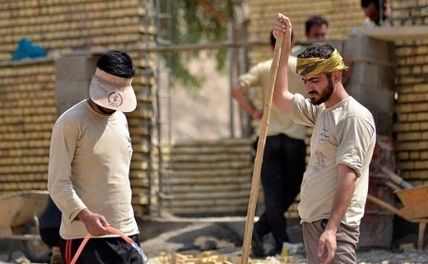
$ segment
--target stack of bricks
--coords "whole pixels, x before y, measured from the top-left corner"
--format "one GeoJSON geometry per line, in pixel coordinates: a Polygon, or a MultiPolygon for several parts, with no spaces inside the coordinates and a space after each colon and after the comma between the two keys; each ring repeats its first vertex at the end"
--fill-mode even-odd
{"type": "Polygon", "coordinates": [[[62,92],[71,94],[77,89],[86,90],[73,103],[87,95],[88,82],[94,69],[93,60],[91,65],[67,63],[69,68],[57,68],[58,59],[76,53],[89,57],[112,48],[122,49],[128,52],[133,59],[137,70],[133,83],[138,99],[138,109],[128,115],[128,119],[134,151],[130,174],[134,196],[133,203],[135,209],[140,215],[146,213],[149,201],[149,175],[151,152],[154,95],[153,91],[154,79],[153,73],[146,70],[155,68],[155,54],[137,52],[138,48],[147,45],[154,45],[155,28],[153,22],[154,10],[152,0],[45,0],[41,1],[31,0],[26,1],[4,0],[0,2],[0,30],[2,37],[0,41],[0,62],[1,89],[4,99],[0,105],[0,143],[1,147],[0,182],[0,195],[10,192],[28,190],[46,190],[50,132],[58,115],[71,105],[71,100],[62,105],[56,96],[58,86],[64,88],[62,92]],[[18,47],[18,42],[23,37],[28,38],[33,43],[48,51],[48,58],[19,61],[11,61],[12,55],[18,47]],[[57,73],[62,71],[61,78],[57,79],[57,73]],[[87,74],[77,76],[82,71],[87,74]]]}
{"type": "Polygon", "coordinates": [[[30,190],[45,190],[46,186],[49,145],[52,126],[56,118],[54,84],[55,82],[53,60],[47,59],[34,62],[6,64],[0,65],[0,83],[2,98],[0,105],[0,186],[0,194],[6,194],[14,192],[30,190]]]}
{"type": "Polygon", "coordinates": [[[168,163],[163,178],[169,185],[165,184],[163,194],[166,199],[162,201],[164,209],[178,216],[219,216],[224,215],[231,216],[246,215],[249,199],[253,169],[254,151],[251,145],[254,141],[250,139],[223,139],[219,140],[212,140],[182,141],[173,143],[170,147],[169,155],[163,156],[168,163]]]}

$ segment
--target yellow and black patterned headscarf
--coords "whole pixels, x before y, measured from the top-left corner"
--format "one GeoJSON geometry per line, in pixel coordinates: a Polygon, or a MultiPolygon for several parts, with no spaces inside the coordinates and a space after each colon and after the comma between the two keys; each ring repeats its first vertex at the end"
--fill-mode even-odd
{"type": "Polygon", "coordinates": [[[297,58],[297,62],[296,71],[299,75],[304,76],[308,75],[309,76],[314,76],[322,74],[330,74],[336,71],[348,70],[348,68],[344,63],[342,58],[338,51],[335,49],[332,54],[330,58],[326,59],[317,57],[309,58],[297,58]]]}

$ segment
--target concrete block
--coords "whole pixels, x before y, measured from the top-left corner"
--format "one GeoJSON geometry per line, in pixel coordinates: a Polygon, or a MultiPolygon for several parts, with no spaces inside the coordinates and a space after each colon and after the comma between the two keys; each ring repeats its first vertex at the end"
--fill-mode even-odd
{"type": "Polygon", "coordinates": [[[361,61],[353,61],[352,68],[352,75],[350,80],[347,86],[358,86],[369,87],[375,89],[379,89],[394,90],[395,82],[395,68],[391,66],[377,64],[373,63],[369,63],[361,61]]]}
{"type": "Polygon", "coordinates": [[[382,112],[372,109],[369,108],[375,120],[376,130],[378,135],[381,135],[391,137],[393,132],[393,124],[394,126],[393,119],[393,112],[382,112]]]}
{"type": "Polygon", "coordinates": [[[63,56],[57,59],[55,64],[56,70],[56,79],[60,81],[68,81],[85,80],[90,79],[95,71],[96,67],[96,62],[98,59],[98,57],[86,55],[80,56],[63,56]]]}
{"type": "Polygon", "coordinates": [[[361,222],[360,231],[360,237],[358,245],[361,249],[373,247],[388,249],[390,248],[392,240],[393,222],[393,214],[381,214],[378,212],[366,212],[361,222]]]}
{"type": "Polygon", "coordinates": [[[84,99],[89,97],[89,88],[90,80],[83,81],[75,81],[61,82],[57,81],[55,85],[56,86],[55,93],[55,98],[57,106],[57,111],[59,115],[63,111],[59,111],[58,106],[61,105],[61,108],[67,107],[67,109],[76,103],[84,99]]]}
{"type": "Polygon", "coordinates": [[[56,79],[55,86],[55,96],[58,116],[62,114],[66,110],[78,102],[89,97],[89,85],[96,68],[96,63],[100,56],[99,54],[81,53],[74,53],[62,56],[56,60],[55,65],[56,69],[55,74],[56,79]]]}
{"type": "Polygon", "coordinates": [[[352,96],[359,102],[366,107],[372,114],[375,120],[377,131],[379,135],[391,136],[393,128],[394,99],[394,91],[385,89],[379,89],[354,85],[346,88],[348,93],[352,96]]]}
{"type": "Polygon", "coordinates": [[[382,112],[393,112],[394,106],[394,91],[386,89],[380,89],[364,86],[354,85],[346,88],[347,92],[362,104],[371,110],[374,110],[382,112]]]}
{"type": "Polygon", "coordinates": [[[356,61],[366,61],[371,62],[376,61],[386,63],[394,63],[395,59],[395,46],[393,42],[384,41],[371,38],[364,36],[344,40],[343,47],[343,54],[351,54],[355,62],[356,61]]]}
{"type": "Polygon", "coordinates": [[[334,48],[338,50],[338,51],[342,56],[343,58],[345,54],[342,52],[344,51],[343,46],[344,45],[343,43],[344,41],[340,39],[327,39],[325,42],[329,44],[334,47],[334,48]]]}

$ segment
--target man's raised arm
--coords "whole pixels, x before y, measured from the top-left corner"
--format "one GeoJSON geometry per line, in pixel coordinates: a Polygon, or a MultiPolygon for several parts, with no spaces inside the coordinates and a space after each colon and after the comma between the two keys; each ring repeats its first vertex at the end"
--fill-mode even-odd
{"type": "Polygon", "coordinates": [[[273,33],[276,39],[283,38],[281,55],[280,57],[276,80],[273,96],[273,101],[277,106],[288,114],[292,113],[291,112],[292,102],[294,95],[288,91],[288,75],[287,70],[288,61],[291,49],[291,38],[292,26],[289,18],[282,14],[278,13],[277,17],[275,20],[273,28],[273,33]]]}

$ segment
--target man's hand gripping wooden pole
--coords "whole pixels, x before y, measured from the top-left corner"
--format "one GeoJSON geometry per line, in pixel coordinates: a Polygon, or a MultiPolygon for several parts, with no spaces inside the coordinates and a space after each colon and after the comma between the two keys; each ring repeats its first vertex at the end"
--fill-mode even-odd
{"type": "MultiPolygon", "coordinates": [[[[291,24],[288,18],[278,13],[277,21],[282,21],[282,26],[275,22],[274,29],[274,34],[276,38],[276,42],[274,52],[273,59],[269,75],[269,89],[266,95],[266,100],[264,106],[264,112],[261,125],[253,173],[252,181],[246,221],[243,244],[243,250],[241,260],[241,264],[247,264],[248,262],[250,248],[253,229],[255,210],[259,191],[260,177],[262,163],[266,137],[268,127],[273,94],[276,82],[276,80],[281,54],[283,47],[289,55],[291,43],[291,24]]],[[[287,61],[281,62],[287,64],[287,61]]]]}

